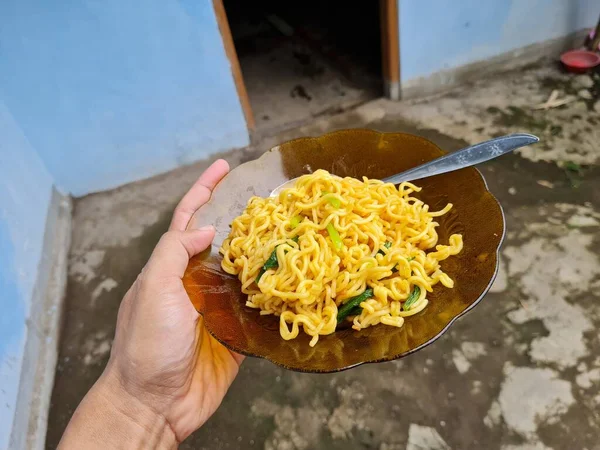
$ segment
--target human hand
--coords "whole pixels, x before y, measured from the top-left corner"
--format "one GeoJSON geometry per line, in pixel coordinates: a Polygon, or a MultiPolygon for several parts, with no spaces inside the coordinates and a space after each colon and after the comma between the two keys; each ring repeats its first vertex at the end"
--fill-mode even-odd
{"type": "Polygon", "coordinates": [[[213,188],[228,173],[229,167],[225,161],[219,160],[206,170],[177,206],[169,230],[161,239],[141,273],[125,296],[119,310],[115,337],[109,361],[103,374],[79,407],[61,442],[61,446],[82,441],[69,441],[69,428],[81,418],[79,412],[103,407],[114,410],[122,420],[134,422],[133,426],[123,432],[136,434],[136,429],[146,434],[145,445],[172,447],[183,440],[202,425],[216,410],[238,372],[243,356],[231,352],[215,340],[204,327],[203,319],[193,307],[182,283],[182,277],[190,258],[204,250],[211,244],[215,233],[214,227],[208,226],[197,230],[185,231],[186,226],[196,210],[209,200],[213,188]],[[91,405],[85,405],[89,395],[91,405]]]}

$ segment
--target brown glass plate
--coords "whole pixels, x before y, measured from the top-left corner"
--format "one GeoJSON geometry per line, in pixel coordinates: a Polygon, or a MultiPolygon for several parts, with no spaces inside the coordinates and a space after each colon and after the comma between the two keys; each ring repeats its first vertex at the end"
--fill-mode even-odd
{"type": "Polygon", "coordinates": [[[301,332],[298,338],[286,342],[280,337],[278,316],[260,316],[258,311],[245,306],[246,296],[241,293],[239,279],[225,273],[220,267],[221,259],[218,250],[229,231],[229,225],[244,209],[249,198],[254,195],[265,197],[276,187],[287,180],[322,168],[336,175],[382,179],[441,156],[444,152],[432,142],[417,136],[400,133],[384,133],[363,129],[340,130],[323,136],[297,139],[273,148],[258,159],[244,164],[233,170],[216,188],[209,202],[196,212],[187,228],[195,228],[209,224],[215,225],[217,232],[212,248],[191,260],[183,280],[186,289],[197,310],[204,316],[206,327],[217,340],[234,351],[245,355],[264,358],[287,369],[306,372],[335,372],[362,364],[393,360],[417,351],[440,337],[456,319],[475,306],[488,291],[496,275],[498,264],[498,251],[504,236],[504,216],[499,204],[489,191],[480,172],[472,167],[415,182],[424,189],[418,196],[434,210],[441,209],[450,201],[454,206],[450,213],[440,218],[438,230],[440,244],[446,244],[451,233],[462,233],[465,247],[460,254],[442,262],[442,268],[456,282],[453,290],[437,285],[428,297],[430,301],[424,311],[406,319],[402,328],[379,325],[359,331],[347,329],[320,338],[315,348],[309,346],[310,338],[301,332]]]}

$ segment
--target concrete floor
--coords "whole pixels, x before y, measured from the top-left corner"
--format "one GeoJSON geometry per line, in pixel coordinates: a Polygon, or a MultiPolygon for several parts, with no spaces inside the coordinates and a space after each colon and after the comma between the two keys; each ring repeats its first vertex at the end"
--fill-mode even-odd
{"type": "MultiPolygon", "coordinates": [[[[491,189],[505,208],[508,229],[499,277],[487,298],[434,344],[403,360],[361,367],[334,375],[313,375],[288,372],[260,359],[247,359],[225,401],[213,418],[181,446],[192,449],[376,449],[383,450],[484,449],[519,450],[600,449],[600,267],[599,260],[600,244],[600,130],[600,103],[595,103],[596,88],[587,77],[572,78],[542,65],[479,82],[435,98],[399,103],[378,100],[336,117],[323,117],[307,126],[271,137],[250,148],[222,155],[234,166],[254,158],[279,141],[306,134],[318,134],[332,129],[364,126],[386,131],[409,131],[428,137],[449,151],[489,137],[514,131],[530,131],[542,137],[543,143],[484,165],[481,169],[491,189]],[[577,99],[562,108],[533,112],[530,107],[547,99],[553,89],[577,99]]],[[[206,161],[153,179],[76,200],[65,320],[46,445],[54,449],[75,407],[102,370],[109,356],[118,304],[166,227],[174,204],[210,161],[206,161]]]]}
{"type": "Polygon", "coordinates": [[[290,41],[264,52],[240,56],[240,62],[258,130],[279,130],[308,120],[313,117],[349,108],[376,97],[372,89],[362,87],[346,78],[336,67],[307,46],[300,43],[295,43],[290,41]]]}

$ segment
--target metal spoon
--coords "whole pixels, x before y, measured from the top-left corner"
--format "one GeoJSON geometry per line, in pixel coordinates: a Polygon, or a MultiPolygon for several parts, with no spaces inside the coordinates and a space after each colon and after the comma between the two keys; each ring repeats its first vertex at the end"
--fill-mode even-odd
{"type": "MultiPolygon", "coordinates": [[[[539,142],[539,138],[533,135],[525,133],[518,133],[492,139],[454,152],[398,174],[386,178],[382,180],[383,182],[397,184],[408,181],[412,181],[457,170],[469,167],[495,158],[524,146],[533,144],[539,142]]],[[[298,178],[294,178],[284,183],[273,190],[269,196],[276,197],[282,190],[293,186],[298,178]]]]}

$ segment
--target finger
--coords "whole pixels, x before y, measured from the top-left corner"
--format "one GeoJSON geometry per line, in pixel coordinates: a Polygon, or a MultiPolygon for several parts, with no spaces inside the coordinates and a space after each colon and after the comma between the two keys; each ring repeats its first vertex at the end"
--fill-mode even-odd
{"type": "Polygon", "coordinates": [[[238,366],[242,366],[241,365],[245,359],[245,356],[234,352],[232,351],[230,351],[230,353],[237,364],[238,366]]]}
{"type": "Polygon", "coordinates": [[[169,229],[182,231],[186,229],[190,219],[197,210],[210,199],[212,191],[218,183],[229,171],[229,165],[225,160],[219,159],[212,164],[200,177],[191,188],[184,196],[176,208],[169,229]]]}
{"type": "Polygon", "coordinates": [[[157,279],[162,279],[175,277],[182,278],[189,262],[190,258],[208,248],[214,238],[215,230],[213,226],[207,226],[199,229],[186,231],[170,231],[164,234],[155,248],[146,266],[147,277],[152,280],[157,279]]]}

